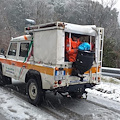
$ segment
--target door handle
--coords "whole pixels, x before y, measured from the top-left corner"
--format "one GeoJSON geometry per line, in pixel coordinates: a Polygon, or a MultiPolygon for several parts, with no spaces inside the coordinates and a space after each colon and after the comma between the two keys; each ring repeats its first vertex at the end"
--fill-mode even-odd
{"type": "Polygon", "coordinates": [[[15,63],[12,63],[12,65],[15,65],[15,63]]]}
{"type": "Polygon", "coordinates": [[[22,67],[26,68],[26,66],[24,64],[22,67]]]}

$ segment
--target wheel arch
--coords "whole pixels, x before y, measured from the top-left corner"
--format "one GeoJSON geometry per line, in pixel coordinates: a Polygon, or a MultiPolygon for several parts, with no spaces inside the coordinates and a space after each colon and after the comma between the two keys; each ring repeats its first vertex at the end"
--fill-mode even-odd
{"type": "Polygon", "coordinates": [[[32,78],[36,79],[37,83],[41,85],[42,88],[42,80],[40,72],[36,71],[37,70],[30,69],[27,73],[25,79],[25,83],[27,83],[28,82],[30,78],[32,78]]]}

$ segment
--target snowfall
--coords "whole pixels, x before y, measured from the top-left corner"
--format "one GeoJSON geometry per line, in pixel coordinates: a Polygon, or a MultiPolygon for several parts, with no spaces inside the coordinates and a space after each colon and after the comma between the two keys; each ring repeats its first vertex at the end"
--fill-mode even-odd
{"type": "MultiPolygon", "coordinates": [[[[37,120],[55,120],[55,118],[49,114],[43,111],[41,110],[43,109],[38,109],[29,103],[24,101],[24,100],[13,94],[13,92],[6,90],[2,87],[0,87],[0,114],[4,115],[6,119],[11,120],[36,120],[37,117],[37,120]]],[[[95,86],[94,88],[90,89],[86,89],[86,90],[88,93],[88,99],[94,102],[96,102],[104,100],[108,101],[108,102],[104,102],[102,103],[107,106],[108,103],[109,102],[114,102],[120,104],[120,80],[115,78],[109,77],[107,77],[103,76],[100,84],[95,86]],[[95,97],[97,98],[96,101],[95,101],[95,97]]],[[[115,106],[117,107],[115,108],[120,109],[117,105],[115,106]]],[[[112,104],[114,106],[109,106],[114,108],[116,107],[112,104]]]]}

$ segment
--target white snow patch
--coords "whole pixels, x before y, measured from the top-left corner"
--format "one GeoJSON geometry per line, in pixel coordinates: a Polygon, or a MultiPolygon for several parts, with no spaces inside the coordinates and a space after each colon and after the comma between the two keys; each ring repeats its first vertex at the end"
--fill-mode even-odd
{"type": "Polygon", "coordinates": [[[10,120],[55,120],[55,118],[54,118],[50,115],[46,113],[39,108],[37,109],[38,108],[34,106],[29,103],[26,102],[20,98],[19,98],[10,92],[7,91],[1,88],[0,89],[0,110],[1,114],[5,115],[6,118],[10,120]]]}
{"type": "Polygon", "coordinates": [[[95,94],[95,95],[110,99],[111,100],[115,101],[120,102],[120,91],[119,93],[120,89],[120,80],[116,79],[117,78],[107,77],[102,77],[101,83],[100,84],[95,86],[95,87],[92,88],[94,89],[87,89],[85,90],[89,93],[95,94]]]}
{"type": "MultiPolygon", "coordinates": [[[[16,96],[11,92],[4,90],[1,86],[0,89],[0,113],[4,115],[5,115],[6,118],[10,120],[55,120],[55,118],[41,109],[34,106],[22,99],[16,96]]],[[[90,100],[98,102],[98,101],[103,103],[100,104],[104,104],[109,107],[119,109],[120,99],[120,80],[114,78],[108,77],[102,77],[102,80],[100,84],[95,86],[93,89],[87,89],[88,95],[90,100]],[[105,100],[109,102],[105,103],[107,102],[104,103],[105,100]],[[115,102],[116,100],[116,105],[114,104],[115,102]],[[112,104],[109,104],[110,103],[112,104]]]]}

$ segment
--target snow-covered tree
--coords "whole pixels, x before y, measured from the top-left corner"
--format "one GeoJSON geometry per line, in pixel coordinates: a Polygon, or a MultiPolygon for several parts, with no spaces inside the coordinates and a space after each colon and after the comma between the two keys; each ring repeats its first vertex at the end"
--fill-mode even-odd
{"type": "MultiPolygon", "coordinates": [[[[90,24],[94,24],[97,26],[104,27],[105,29],[105,43],[106,47],[112,46],[111,47],[111,51],[115,51],[113,52],[118,56],[120,56],[119,49],[119,43],[120,33],[119,35],[120,30],[118,22],[118,12],[113,8],[114,4],[115,6],[116,0],[108,0],[109,3],[107,3],[103,0],[101,0],[101,3],[92,1],[93,0],[33,0],[5,0],[1,0],[0,3],[0,15],[1,13],[0,20],[0,26],[1,26],[0,30],[0,34],[1,36],[0,41],[4,41],[5,44],[9,42],[11,36],[15,37],[16,36],[20,36],[18,35],[23,34],[25,25],[25,19],[34,19],[38,25],[39,24],[49,22],[57,21],[61,21],[79,24],[85,24],[89,25],[90,24]],[[106,43],[109,41],[109,44],[106,43]]],[[[109,54],[109,52],[105,51],[104,57],[108,58],[107,57],[107,54],[109,54]]],[[[113,58],[111,53],[110,58],[110,59],[113,58]]],[[[105,60],[104,58],[104,63],[108,63],[105,60]]],[[[116,65],[116,66],[120,66],[120,65],[116,65]]]]}

